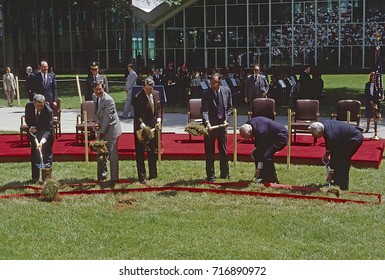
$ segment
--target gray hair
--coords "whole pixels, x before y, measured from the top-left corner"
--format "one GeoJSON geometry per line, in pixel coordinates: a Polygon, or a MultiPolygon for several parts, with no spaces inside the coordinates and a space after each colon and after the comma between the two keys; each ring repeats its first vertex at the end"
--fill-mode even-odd
{"type": "Polygon", "coordinates": [[[308,128],[310,132],[311,133],[315,135],[321,135],[324,131],[324,127],[323,123],[319,122],[313,122],[308,128]]]}
{"type": "Polygon", "coordinates": [[[27,66],[26,69],[26,73],[31,73],[33,69],[32,68],[31,66],[27,66]]]}
{"type": "Polygon", "coordinates": [[[45,103],[46,99],[44,95],[40,94],[35,94],[33,98],[33,101],[39,103],[45,103]]]}
{"type": "Polygon", "coordinates": [[[249,124],[243,124],[240,128],[239,130],[240,134],[243,138],[248,140],[249,139],[251,138],[252,134],[252,126],[249,124]]]}

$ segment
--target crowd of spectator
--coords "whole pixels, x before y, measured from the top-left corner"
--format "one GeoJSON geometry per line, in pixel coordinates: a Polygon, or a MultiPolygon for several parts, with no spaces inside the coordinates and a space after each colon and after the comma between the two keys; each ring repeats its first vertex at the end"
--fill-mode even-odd
{"type": "MultiPolygon", "coordinates": [[[[189,99],[196,98],[202,98],[204,91],[210,87],[210,80],[211,74],[216,72],[222,74],[222,85],[229,87],[231,89],[234,107],[244,105],[245,87],[246,81],[252,70],[240,67],[232,67],[217,69],[189,69],[187,64],[183,63],[182,65],[175,67],[171,61],[166,69],[156,68],[145,71],[138,71],[138,78],[137,83],[139,86],[144,77],[152,76],[156,85],[164,85],[167,101],[166,106],[186,108],[189,99]]],[[[293,104],[297,98],[300,98],[299,87],[299,79],[297,78],[301,73],[295,71],[293,67],[283,67],[270,69],[268,74],[266,67],[261,67],[261,74],[265,75],[269,83],[269,91],[267,97],[274,99],[277,106],[293,104]]],[[[320,99],[323,95],[323,85],[322,74],[316,69],[311,69],[311,85],[312,89],[310,98],[320,99]]]]}

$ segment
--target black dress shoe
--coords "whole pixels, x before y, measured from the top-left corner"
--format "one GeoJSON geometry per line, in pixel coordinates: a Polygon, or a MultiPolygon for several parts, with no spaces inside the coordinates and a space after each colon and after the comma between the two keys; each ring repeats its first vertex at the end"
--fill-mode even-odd
{"type": "Polygon", "coordinates": [[[157,179],[157,176],[149,176],[148,179],[149,180],[153,179],[157,179]]]}
{"type": "Polygon", "coordinates": [[[29,181],[31,184],[35,184],[40,181],[39,180],[39,179],[34,178],[29,181]]]}
{"type": "Polygon", "coordinates": [[[214,181],[214,178],[206,178],[206,182],[209,183],[214,183],[215,179],[214,181]]]}
{"type": "Polygon", "coordinates": [[[147,184],[147,180],[145,179],[141,179],[143,180],[139,180],[139,183],[143,184],[147,184]]]}
{"type": "Polygon", "coordinates": [[[222,176],[221,174],[220,178],[223,179],[230,179],[230,175],[226,175],[222,176]]]}

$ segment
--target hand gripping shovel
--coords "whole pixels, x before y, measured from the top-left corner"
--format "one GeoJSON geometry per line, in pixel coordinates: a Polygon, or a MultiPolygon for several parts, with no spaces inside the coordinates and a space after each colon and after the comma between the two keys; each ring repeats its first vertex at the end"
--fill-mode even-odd
{"type": "Polygon", "coordinates": [[[33,137],[34,137],[36,145],[36,147],[38,147],[39,154],[40,158],[40,163],[36,163],[36,166],[40,169],[42,169],[47,168],[48,164],[45,164],[43,158],[42,150],[40,146],[39,145],[39,141],[37,139],[36,135],[35,135],[31,133],[29,134],[33,137]]]}

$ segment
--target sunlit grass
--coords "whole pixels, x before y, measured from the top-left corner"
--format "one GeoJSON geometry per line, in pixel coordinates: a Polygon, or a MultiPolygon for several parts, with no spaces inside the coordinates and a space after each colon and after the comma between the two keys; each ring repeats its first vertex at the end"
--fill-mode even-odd
{"type": "MultiPolygon", "coordinates": [[[[218,194],[166,191],[162,192],[66,196],[57,201],[49,203],[30,198],[0,199],[0,214],[2,218],[0,246],[0,259],[383,259],[385,254],[381,246],[385,241],[384,205],[379,205],[347,203],[343,204],[318,201],[218,194]]],[[[201,184],[205,177],[204,161],[163,161],[158,164],[159,179],[149,181],[154,188],[163,185],[208,188],[213,187],[201,184]]],[[[294,185],[323,184],[325,179],[324,167],[319,166],[306,166],[292,165],[288,171],[286,165],[279,164],[276,169],[281,182],[294,185]]],[[[54,162],[54,179],[64,184],[96,180],[96,163],[54,162]]],[[[350,187],[351,191],[363,191],[384,194],[384,166],[379,169],[351,169],[350,187]]],[[[0,178],[3,186],[25,185],[30,176],[30,163],[2,163],[0,178]]],[[[238,162],[236,167],[230,164],[231,181],[252,181],[253,167],[252,163],[238,162]]],[[[134,161],[120,161],[120,179],[136,180],[136,167],[134,161]]],[[[133,188],[144,187],[136,183],[131,185],[121,184],[116,188],[133,188]]],[[[245,190],[258,191],[255,186],[251,185],[245,190]]],[[[5,190],[2,195],[21,191],[5,190]]],[[[216,161],[217,172],[219,167],[216,161]]]]}

